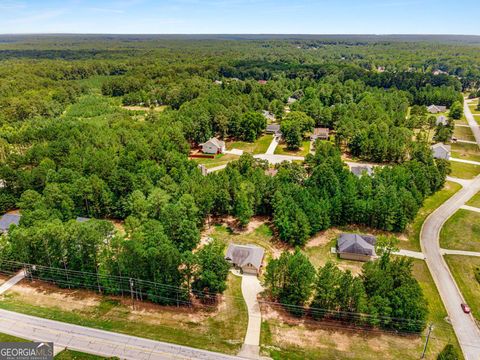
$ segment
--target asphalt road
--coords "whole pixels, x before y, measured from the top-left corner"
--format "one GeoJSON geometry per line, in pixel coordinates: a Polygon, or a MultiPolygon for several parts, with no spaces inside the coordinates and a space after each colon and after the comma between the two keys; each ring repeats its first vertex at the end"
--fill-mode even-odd
{"type": "MultiPolygon", "coordinates": [[[[472,197],[480,190],[480,175],[470,182],[433,212],[426,220],[423,225],[420,236],[421,247],[423,253],[426,257],[426,261],[447,311],[451,322],[458,339],[466,360],[480,360],[480,331],[472,315],[465,314],[459,305],[465,301],[443,257],[439,242],[440,231],[445,222],[451,216],[472,197]]],[[[465,113],[467,120],[478,143],[480,144],[480,130],[465,101],[465,113]]]]}
{"type": "Polygon", "coordinates": [[[121,359],[138,360],[223,360],[241,359],[239,357],[201,350],[122,334],[89,328],[51,320],[21,314],[0,309],[0,332],[26,339],[36,341],[53,342],[56,346],[107,357],[117,356],[121,359]]]}

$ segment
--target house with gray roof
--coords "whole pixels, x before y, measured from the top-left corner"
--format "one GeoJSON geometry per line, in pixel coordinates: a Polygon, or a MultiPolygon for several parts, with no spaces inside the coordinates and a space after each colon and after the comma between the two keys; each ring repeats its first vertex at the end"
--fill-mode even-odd
{"type": "Polygon", "coordinates": [[[355,176],[360,177],[364,175],[366,175],[371,176],[373,173],[373,167],[370,165],[355,165],[350,167],[350,170],[355,176]]]}
{"type": "Polygon", "coordinates": [[[437,159],[443,159],[448,160],[450,159],[451,151],[451,147],[450,145],[446,145],[442,143],[438,143],[431,146],[431,149],[433,157],[437,159]]]}
{"type": "Polygon", "coordinates": [[[4,214],[0,219],[0,234],[8,232],[9,229],[12,224],[18,225],[20,220],[21,216],[20,214],[4,214]]]}
{"type": "Polygon", "coordinates": [[[246,245],[230,244],[227,249],[225,259],[233,265],[236,268],[240,269],[241,273],[245,273],[259,275],[263,266],[264,250],[263,248],[253,245],[246,245]]]}
{"type": "Polygon", "coordinates": [[[448,120],[446,116],[442,115],[436,118],[436,124],[437,126],[441,124],[441,125],[446,126],[448,125],[448,120]]]}
{"type": "Polygon", "coordinates": [[[263,109],[262,114],[268,121],[270,121],[274,122],[276,120],[275,116],[272,112],[265,110],[264,111],[263,109]]]}
{"type": "Polygon", "coordinates": [[[376,241],[376,237],[374,236],[361,234],[347,233],[341,233],[337,240],[336,250],[340,258],[344,259],[360,261],[368,261],[376,257],[375,247],[376,241]]]}
{"type": "Polygon", "coordinates": [[[199,145],[202,147],[202,152],[206,154],[215,154],[224,153],[226,149],[225,144],[225,142],[216,138],[211,138],[206,142],[199,145]]]}
{"type": "Polygon", "coordinates": [[[277,137],[281,137],[282,135],[280,128],[280,124],[268,124],[265,131],[268,134],[272,134],[277,137]]]}
{"type": "Polygon", "coordinates": [[[436,105],[433,104],[429,106],[428,105],[427,109],[429,113],[435,114],[439,113],[444,112],[447,110],[446,106],[436,105]]]}

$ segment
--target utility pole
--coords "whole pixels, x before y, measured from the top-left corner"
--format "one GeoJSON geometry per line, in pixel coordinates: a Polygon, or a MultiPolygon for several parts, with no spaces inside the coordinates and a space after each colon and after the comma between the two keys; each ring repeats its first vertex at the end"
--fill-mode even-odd
{"type": "Polygon", "coordinates": [[[425,356],[425,355],[427,348],[430,336],[433,329],[433,324],[430,324],[429,326],[427,335],[424,347],[421,358],[422,360],[425,356]]]}
{"type": "Polygon", "coordinates": [[[131,298],[132,304],[132,308],[134,311],[134,304],[133,287],[133,279],[131,278],[129,279],[130,287],[131,298]]]}

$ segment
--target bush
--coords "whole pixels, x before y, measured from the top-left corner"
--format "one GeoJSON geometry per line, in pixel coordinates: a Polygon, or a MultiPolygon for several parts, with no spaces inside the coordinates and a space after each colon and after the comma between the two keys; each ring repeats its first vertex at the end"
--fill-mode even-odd
{"type": "Polygon", "coordinates": [[[478,267],[473,271],[475,272],[475,276],[476,280],[480,283],[480,267],[478,267]]]}

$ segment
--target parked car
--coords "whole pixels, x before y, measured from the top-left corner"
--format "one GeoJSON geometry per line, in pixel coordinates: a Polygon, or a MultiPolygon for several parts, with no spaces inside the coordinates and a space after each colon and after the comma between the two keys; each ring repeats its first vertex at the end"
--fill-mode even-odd
{"type": "Polygon", "coordinates": [[[461,307],[464,312],[464,313],[469,314],[471,311],[470,307],[467,304],[463,303],[462,302],[461,307]]]}

